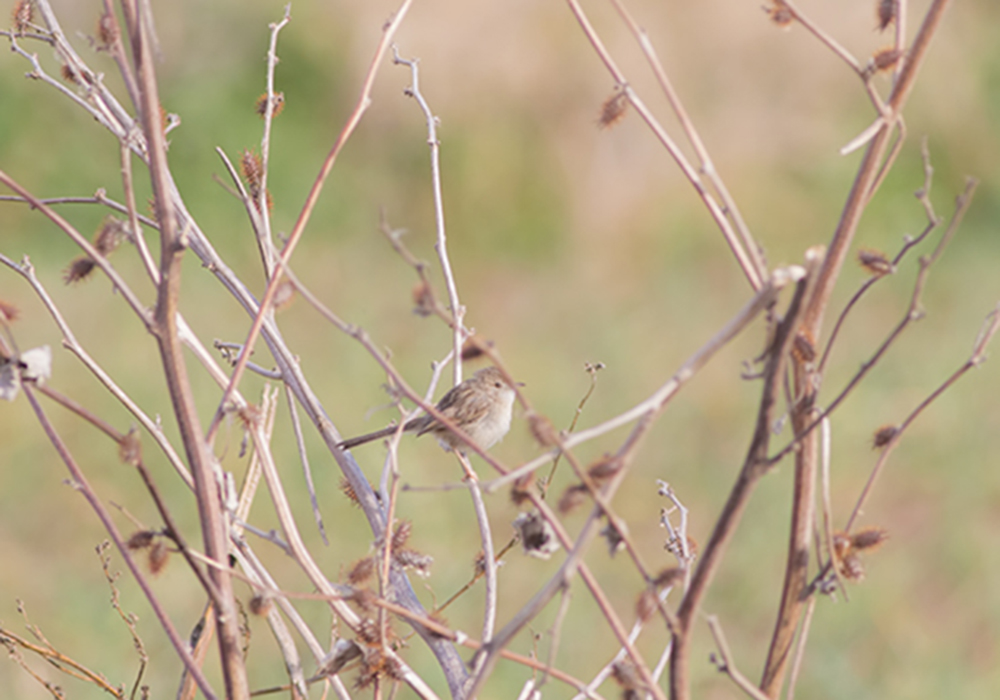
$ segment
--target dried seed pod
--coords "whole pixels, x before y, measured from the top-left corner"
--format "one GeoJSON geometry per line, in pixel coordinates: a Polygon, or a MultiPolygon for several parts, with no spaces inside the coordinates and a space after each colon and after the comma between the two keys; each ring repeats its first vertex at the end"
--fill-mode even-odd
{"type": "Polygon", "coordinates": [[[854,549],[860,551],[873,551],[877,549],[888,539],[889,535],[887,529],[871,526],[858,531],[851,536],[851,543],[854,549]]]}
{"type": "Polygon", "coordinates": [[[560,546],[551,525],[536,511],[521,513],[512,523],[519,536],[525,554],[543,559],[549,559],[552,553],[559,550],[560,546]]]}
{"type": "Polygon", "coordinates": [[[899,61],[904,53],[893,46],[889,46],[878,50],[872,57],[872,66],[876,72],[883,72],[892,69],[899,61]]]}
{"type": "Polygon", "coordinates": [[[602,104],[601,113],[598,122],[599,128],[611,128],[624,119],[627,113],[627,109],[629,104],[627,96],[624,90],[618,89],[602,104]]]}
{"type": "Polygon", "coordinates": [[[898,8],[897,5],[898,0],[876,0],[876,13],[878,25],[878,30],[882,33],[896,18],[898,8]]]}
{"type": "Polygon", "coordinates": [[[783,0],[772,0],[772,6],[768,8],[764,8],[767,13],[774,24],[781,28],[788,28],[794,22],[795,18],[794,14],[783,0]]]}
{"type": "Polygon", "coordinates": [[[589,492],[586,486],[582,484],[575,484],[566,488],[559,500],[558,507],[559,514],[565,515],[574,510],[584,503],[589,495],[589,492]]]}
{"type": "Polygon", "coordinates": [[[537,442],[543,447],[549,447],[558,444],[558,434],[550,419],[544,416],[534,413],[530,413],[527,417],[531,433],[537,442]]]}
{"type": "Polygon", "coordinates": [[[142,450],[139,430],[134,425],[119,443],[119,458],[125,464],[133,466],[137,466],[141,460],[142,450]]]}
{"type": "Polygon", "coordinates": [[[647,588],[642,591],[636,601],[635,610],[637,619],[643,623],[648,622],[656,612],[658,603],[656,594],[651,590],[647,588]]]}
{"type": "Polygon", "coordinates": [[[534,472],[530,472],[514,480],[510,493],[511,501],[516,505],[520,505],[531,499],[529,490],[534,482],[534,472]]]}
{"type": "Polygon", "coordinates": [[[622,461],[616,457],[606,454],[588,467],[588,476],[597,483],[601,484],[615,475],[622,468],[622,461]]]}
{"type": "Polygon", "coordinates": [[[163,539],[157,539],[149,549],[148,560],[149,570],[155,575],[159,574],[167,565],[169,558],[170,552],[166,544],[163,539]]]}
{"type": "Polygon", "coordinates": [[[874,276],[881,276],[894,273],[895,269],[888,257],[885,253],[876,249],[864,248],[859,250],[857,256],[859,264],[867,271],[874,276]]]}
{"type": "Polygon", "coordinates": [[[133,533],[129,538],[126,545],[129,550],[135,551],[147,548],[152,544],[157,533],[150,530],[141,530],[133,533]]]}
{"type": "MultiPolygon", "coordinates": [[[[277,117],[283,111],[285,103],[285,98],[283,92],[279,92],[274,94],[271,101],[272,109],[272,118],[277,117]]],[[[256,102],[255,109],[256,113],[262,118],[266,117],[267,105],[267,95],[266,93],[259,96],[256,102]]]]}
{"type": "Polygon", "coordinates": [[[250,612],[254,615],[260,617],[264,617],[268,615],[273,607],[273,601],[272,597],[263,593],[258,593],[251,598],[248,605],[250,612]]]}
{"type": "Polygon", "coordinates": [[[375,560],[371,557],[366,557],[356,561],[351,567],[347,575],[347,581],[350,585],[355,586],[362,584],[371,578],[375,570],[375,560]]]}
{"type": "Polygon", "coordinates": [[[873,449],[877,449],[885,446],[893,439],[894,439],[899,430],[897,426],[891,425],[887,425],[879,428],[876,432],[873,438],[873,449]]]}

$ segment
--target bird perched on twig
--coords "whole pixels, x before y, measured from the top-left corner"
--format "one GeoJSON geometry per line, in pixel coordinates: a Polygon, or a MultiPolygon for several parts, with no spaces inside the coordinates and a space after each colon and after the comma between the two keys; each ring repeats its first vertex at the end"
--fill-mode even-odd
{"type": "MultiPolygon", "coordinates": [[[[488,449],[502,439],[510,429],[515,391],[497,367],[489,367],[480,370],[447,392],[436,405],[437,411],[467,435],[482,449],[488,449]]],[[[407,421],[402,429],[407,432],[416,432],[418,436],[427,433],[433,434],[444,449],[464,452],[465,441],[429,413],[407,421]]],[[[342,441],[338,446],[346,450],[368,442],[392,435],[398,430],[398,426],[390,426],[377,431],[342,441]]]]}

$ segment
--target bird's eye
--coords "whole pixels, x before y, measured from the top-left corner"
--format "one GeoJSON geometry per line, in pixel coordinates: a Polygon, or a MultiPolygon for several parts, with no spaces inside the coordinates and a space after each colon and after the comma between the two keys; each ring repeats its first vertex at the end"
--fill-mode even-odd
{"type": "Polygon", "coordinates": [[[500,388],[502,388],[502,383],[498,381],[498,382],[495,383],[495,387],[499,389],[500,388]]]}

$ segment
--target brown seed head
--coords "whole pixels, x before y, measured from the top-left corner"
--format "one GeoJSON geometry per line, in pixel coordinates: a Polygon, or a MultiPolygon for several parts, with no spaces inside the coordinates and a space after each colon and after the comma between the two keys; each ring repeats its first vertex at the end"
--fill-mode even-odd
{"type": "Polygon", "coordinates": [[[134,425],[119,443],[119,458],[125,464],[133,466],[137,466],[141,460],[142,454],[141,441],[141,437],[138,429],[134,425]]]}
{"type": "Polygon", "coordinates": [[[63,278],[65,285],[74,284],[87,278],[92,272],[96,266],[96,262],[87,256],[82,256],[73,260],[67,269],[63,272],[63,278]]]}
{"type": "Polygon", "coordinates": [[[352,566],[347,575],[347,580],[350,585],[357,586],[369,580],[373,574],[375,569],[375,560],[371,557],[365,557],[355,562],[352,566]]]}
{"type": "Polygon", "coordinates": [[[772,0],[772,6],[769,8],[764,8],[767,13],[774,24],[781,28],[788,28],[794,22],[795,18],[794,14],[783,0],[772,0]]]}
{"type": "Polygon", "coordinates": [[[147,548],[151,545],[157,533],[149,530],[141,530],[133,533],[129,538],[126,545],[129,550],[135,551],[147,548]]]}
{"type": "Polygon", "coordinates": [[[412,533],[412,522],[408,520],[401,520],[396,523],[391,543],[392,551],[395,552],[404,548],[412,533]]]}
{"type": "Polygon", "coordinates": [[[901,51],[892,46],[880,48],[873,56],[872,59],[872,65],[876,72],[883,72],[892,69],[898,62],[903,55],[901,51]]]}
{"type": "MultiPolygon", "coordinates": [[[[285,98],[283,92],[275,93],[272,100],[272,118],[276,117],[284,110],[285,98]]],[[[266,117],[267,97],[266,93],[259,96],[257,100],[255,109],[258,115],[262,118],[266,117]]]]}
{"type": "Polygon", "coordinates": [[[878,25],[878,30],[882,32],[895,20],[897,12],[897,4],[898,0],[876,0],[876,13],[878,25]]]}
{"type": "Polygon", "coordinates": [[[127,237],[127,230],[124,222],[112,216],[106,216],[94,237],[93,243],[98,252],[106,256],[113,252],[127,237]]]}
{"type": "Polygon", "coordinates": [[[269,596],[262,593],[258,593],[251,598],[248,605],[250,612],[254,615],[260,617],[264,617],[268,615],[273,607],[273,599],[269,596]]]}
{"type": "Polygon", "coordinates": [[[642,591],[636,600],[635,611],[637,619],[643,623],[648,622],[657,611],[657,595],[651,590],[647,588],[642,591]]]}
{"type": "Polygon", "coordinates": [[[865,248],[858,251],[857,257],[860,264],[867,272],[874,276],[881,276],[894,273],[895,269],[888,257],[884,252],[875,249],[865,248]]]}
{"type": "Polygon", "coordinates": [[[120,35],[118,25],[113,15],[106,12],[99,17],[97,28],[97,50],[110,51],[115,44],[119,41],[120,35]]]}
{"type": "Polygon", "coordinates": [[[898,432],[898,427],[893,425],[887,425],[879,428],[876,432],[873,439],[873,449],[877,449],[885,446],[895,437],[898,432]]]}
{"type": "Polygon", "coordinates": [[[168,562],[170,551],[162,538],[156,540],[149,549],[148,558],[148,563],[151,573],[155,575],[159,574],[165,567],[168,562]]]}
{"type": "Polygon", "coordinates": [[[412,290],[412,297],[414,306],[413,313],[422,317],[426,317],[432,314],[435,307],[435,300],[432,288],[426,281],[422,280],[416,283],[412,290]]]}
{"type": "Polygon", "coordinates": [[[467,361],[479,358],[487,354],[487,350],[492,348],[494,344],[492,341],[486,340],[477,335],[473,335],[466,339],[462,346],[461,355],[463,361],[467,361]]]}
{"type": "Polygon", "coordinates": [[[33,4],[31,0],[18,0],[12,11],[11,17],[14,30],[18,33],[24,33],[30,29],[33,18],[33,4]]]}
{"type": "Polygon", "coordinates": [[[511,500],[515,505],[520,505],[530,500],[530,489],[534,481],[534,471],[522,476],[515,480],[512,486],[510,494],[511,500]]]}
{"type": "Polygon", "coordinates": [[[875,551],[888,539],[889,535],[887,529],[871,526],[858,531],[852,535],[851,542],[854,549],[860,551],[875,551]]]}
{"type": "Polygon", "coordinates": [[[360,507],[359,499],[353,487],[346,478],[341,478],[340,485],[341,491],[349,500],[353,505],[360,507]]]}
{"type": "Polygon", "coordinates": [[[675,585],[684,579],[684,570],[676,566],[666,568],[659,572],[652,582],[658,589],[666,588],[675,585]]]}
{"type": "Polygon", "coordinates": [[[527,415],[530,430],[532,435],[539,444],[543,447],[549,447],[558,444],[558,434],[550,419],[545,416],[534,413],[527,415]]]}
{"type": "Polygon", "coordinates": [[[588,469],[588,474],[592,480],[598,484],[602,484],[611,478],[621,469],[622,465],[621,460],[606,453],[604,456],[592,464],[588,469]]]}
{"type": "Polygon", "coordinates": [[[423,579],[430,575],[430,568],[433,562],[433,557],[421,553],[411,549],[405,549],[393,554],[393,561],[398,564],[401,568],[412,571],[423,579]]]}
{"type": "Polygon", "coordinates": [[[627,109],[629,104],[627,96],[624,90],[618,89],[602,104],[601,113],[598,122],[599,128],[611,128],[624,119],[627,113],[627,109]]]}
{"type": "Polygon", "coordinates": [[[584,503],[589,495],[589,492],[586,486],[582,484],[575,484],[566,488],[559,500],[558,507],[559,514],[565,515],[574,510],[584,503]]]}
{"type": "Polygon", "coordinates": [[[793,339],[792,354],[800,364],[808,364],[814,362],[816,355],[814,336],[809,328],[801,327],[793,339]]]}
{"type": "Polygon", "coordinates": [[[851,553],[844,558],[840,563],[840,574],[850,581],[859,582],[865,578],[865,572],[863,564],[860,557],[856,553],[851,553]]]}
{"type": "Polygon", "coordinates": [[[278,311],[284,310],[290,306],[294,300],[296,295],[296,290],[294,284],[289,280],[283,280],[277,287],[272,304],[274,309],[278,311]]]}

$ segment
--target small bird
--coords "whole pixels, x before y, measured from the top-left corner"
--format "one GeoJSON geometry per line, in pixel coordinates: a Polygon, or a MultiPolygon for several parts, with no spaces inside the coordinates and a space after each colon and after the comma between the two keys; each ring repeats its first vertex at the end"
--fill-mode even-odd
{"type": "MultiPolygon", "coordinates": [[[[469,378],[449,390],[436,405],[436,410],[462,430],[482,449],[488,449],[501,440],[510,429],[515,391],[497,367],[487,367],[476,372],[469,378]]],[[[408,421],[402,429],[406,432],[415,431],[418,436],[428,433],[433,434],[444,449],[465,452],[465,441],[431,415],[426,414],[408,421]]],[[[377,431],[345,440],[339,443],[339,447],[346,450],[368,442],[392,435],[398,430],[398,426],[390,426],[377,431]]]]}

